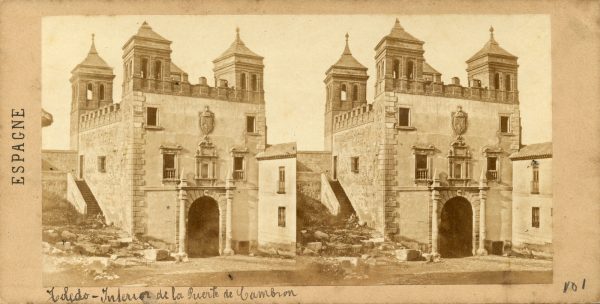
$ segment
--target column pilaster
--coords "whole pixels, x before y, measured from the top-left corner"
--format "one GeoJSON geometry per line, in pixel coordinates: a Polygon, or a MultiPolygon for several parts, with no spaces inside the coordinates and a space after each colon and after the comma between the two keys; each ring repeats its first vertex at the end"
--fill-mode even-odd
{"type": "Polygon", "coordinates": [[[231,247],[232,237],[232,226],[231,228],[232,222],[232,208],[233,190],[232,192],[233,185],[233,181],[232,176],[228,176],[226,180],[226,223],[225,227],[226,231],[226,236],[225,247],[222,255],[234,255],[234,252],[231,247]]]}

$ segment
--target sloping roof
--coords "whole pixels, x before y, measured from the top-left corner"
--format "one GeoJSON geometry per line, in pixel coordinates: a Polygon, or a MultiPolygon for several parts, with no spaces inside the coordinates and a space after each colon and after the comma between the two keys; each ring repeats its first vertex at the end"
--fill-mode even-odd
{"type": "Polygon", "coordinates": [[[552,142],[546,142],[544,143],[540,143],[527,145],[523,147],[517,152],[510,155],[511,160],[529,159],[540,158],[552,158],[552,142]]]}
{"type": "Polygon", "coordinates": [[[141,37],[159,40],[170,41],[168,40],[157,33],[150,27],[146,21],[144,21],[140,28],[139,28],[137,33],[136,36],[141,37]]]}
{"type": "Polygon", "coordinates": [[[439,72],[430,65],[425,61],[423,63],[423,73],[426,74],[436,74],[441,75],[441,73],[439,72]]]}
{"type": "Polygon", "coordinates": [[[476,59],[483,56],[488,55],[493,55],[509,57],[516,59],[517,57],[513,55],[499,46],[498,42],[494,39],[493,32],[493,26],[490,29],[490,38],[486,44],[485,44],[481,50],[476,53],[470,58],[466,61],[468,62],[476,59]]]}
{"type": "Polygon", "coordinates": [[[404,30],[404,29],[400,24],[399,19],[396,19],[395,23],[389,34],[384,37],[389,38],[404,40],[417,42],[422,43],[424,42],[420,40],[404,30]]]}
{"type": "Polygon", "coordinates": [[[105,60],[100,57],[95,47],[94,36],[94,34],[92,34],[92,43],[89,51],[87,56],[79,65],[91,66],[96,67],[103,67],[110,68],[110,67],[106,62],[105,60]]]}
{"type": "Polygon", "coordinates": [[[257,154],[256,156],[257,160],[266,159],[292,158],[296,156],[297,151],[295,142],[291,142],[289,143],[285,143],[268,146],[263,152],[257,154]]]}
{"type": "Polygon", "coordinates": [[[366,70],[367,68],[358,61],[352,54],[349,48],[348,39],[349,35],[347,33],[346,35],[346,43],[345,48],[342,54],[339,59],[332,67],[345,68],[363,69],[366,70]]]}
{"type": "Polygon", "coordinates": [[[221,54],[216,60],[233,55],[241,55],[260,58],[264,58],[263,57],[255,53],[248,48],[241,39],[240,36],[239,32],[239,28],[237,28],[236,31],[236,38],[226,51],[221,54]]]}
{"type": "Polygon", "coordinates": [[[171,73],[175,73],[188,74],[180,68],[171,61],[170,64],[170,71],[171,73]]]}

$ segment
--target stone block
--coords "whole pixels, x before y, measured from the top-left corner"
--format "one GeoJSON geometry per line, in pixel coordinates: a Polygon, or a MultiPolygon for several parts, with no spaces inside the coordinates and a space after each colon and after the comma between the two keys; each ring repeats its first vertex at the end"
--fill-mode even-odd
{"type": "Polygon", "coordinates": [[[63,240],[75,240],[77,239],[77,235],[67,230],[64,230],[61,234],[62,241],[63,240]]]}
{"type": "Polygon", "coordinates": [[[98,253],[104,255],[109,253],[111,249],[111,246],[108,244],[103,244],[102,246],[101,244],[97,252],[98,253]]]}
{"type": "Polygon", "coordinates": [[[363,246],[364,245],[358,244],[354,245],[351,246],[352,253],[357,254],[362,252],[363,246]]]}
{"type": "Polygon", "coordinates": [[[335,259],[340,263],[342,267],[356,267],[358,264],[359,257],[336,257],[335,259]]]}
{"type": "Polygon", "coordinates": [[[151,261],[158,261],[165,260],[169,258],[169,253],[167,250],[163,249],[147,249],[143,251],[144,258],[151,261]]]}
{"type": "Polygon", "coordinates": [[[306,248],[307,248],[312,251],[316,252],[320,252],[323,246],[321,242],[310,242],[306,244],[306,248]]]}
{"type": "Polygon", "coordinates": [[[401,261],[415,261],[420,259],[421,255],[420,251],[412,249],[399,249],[394,251],[397,259],[401,261]]]}
{"type": "Polygon", "coordinates": [[[329,235],[326,233],[319,231],[315,231],[314,236],[316,239],[321,240],[327,240],[329,239],[329,235]]]}

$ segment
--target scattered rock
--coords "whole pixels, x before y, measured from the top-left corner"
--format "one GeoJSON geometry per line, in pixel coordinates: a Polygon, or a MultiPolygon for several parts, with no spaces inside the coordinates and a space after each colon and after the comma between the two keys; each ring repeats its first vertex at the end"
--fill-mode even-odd
{"type": "Polygon", "coordinates": [[[148,260],[155,261],[167,260],[169,257],[169,253],[167,250],[163,249],[148,249],[144,250],[144,258],[148,260]]]}
{"type": "Polygon", "coordinates": [[[54,243],[60,240],[60,236],[59,235],[56,231],[52,230],[46,230],[48,231],[44,231],[42,235],[42,240],[46,242],[53,243],[54,243]]]}
{"type": "Polygon", "coordinates": [[[319,231],[315,231],[314,233],[314,237],[319,240],[328,240],[330,236],[326,233],[319,231]]]}
{"type": "Polygon", "coordinates": [[[122,243],[118,240],[109,240],[108,242],[110,246],[110,247],[114,248],[118,248],[122,247],[122,243]]]}
{"type": "Polygon", "coordinates": [[[420,259],[421,255],[419,251],[411,249],[399,249],[394,251],[397,259],[401,261],[415,261],[419,259],[420,259]]]}
{"type": "Polygon", "coordinates": [[[306,244],[306,248],[314,252],[318,252],[321,251],[323,246],[321,242],[310,242],[306,244]]]}
{"type": "Polygon", "coordinates": [[[351,267],[349,266],[356,267],[358,264],[358,258],[356,257],[336,257],[335,260],[339,262],[340,262],[343,267],[351,267]]]}
{"type": "Polygon", "coordinates": [[[118,255],[114,254],[113,253],[110,257],[111,261],[112,259],[113,261],[118,259],[118,255]]]}
{"type": "Polygon", "coordinates": [[[64,230],[61,234],[61,238],[64,240],[75,240],[77,239],[77,235],[67,230],[64,230]]]}
{"type": "Polygon", "coordinates": [[[301,253],[304,255],[314,255],[315,253],[315,252],[308,248],[304,248],[303,252],[301,253]]]}
{"type": "Polygon", "coordinates": [[[47,254],[51,252],[52,248],[52,247],[49,243],[45,242],[42,242],[42,252],[45,254],[47,254]]]}
{"type": "Polygon", "coordinates": [[[374,244],[372,240],[361,240],[362,245],[366,248],[371,249],[369,248],[374,248],[374,244]]]}
{"type": "Polygon", "coordinates": [[[368,254],[363,254],[362,256],[361,254],[361,259],[366,260],[370,258],[371,256],[368,254]]]}
{"type": "Polygon", "coordinates": [[[363,246],[359,244],[355,245],[351,245],[351,247],[352,253],[357,254],[361,253],[362,251],[363,246]]]}

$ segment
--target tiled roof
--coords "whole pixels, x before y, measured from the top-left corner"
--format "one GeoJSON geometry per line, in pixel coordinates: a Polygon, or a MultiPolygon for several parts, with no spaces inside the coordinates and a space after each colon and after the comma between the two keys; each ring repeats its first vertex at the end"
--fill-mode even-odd
{"type": "Polygon", "coordinates": [[[441,73],[439,72],[426,62],[424,60],[423,65],[423,73],[426,74],[436,74],[441,75],[441,73]]]}
{"type": "Polygon", "coordinates": [[[263,152],[257,154],[256,157],[258,159],[269,159],[288,158],[292,158],[296,156],[297,149],[294,141],[289,143],[285,143],[268,146],[263,152]]]}
{"type": "Polygon", "coordinates": [[[89,66],[96,67],[103,67],[110,68],[106,61],[101,58],[98,53],[95,47],[94,39],[94,35],[92,33],[92,43],[89,51],[87,56],[79,65],[89,66]]]}
{"type": "Polygon", "coordinates": [[[349,48],[348,39],[349,35],[347,33],[346,36],[346,43],[345,48],[340,58],[339,59],[332,67],[343,68],[349,68],[362,69],[366,70],[367,68],[358,61],[352,54],[349,48]]]}
{"type": "Polygon", "coordinates": [[[399,20],[397,18],[396,20],[394,26],[390,32],[391,33],[386,36],[386,38],[391,38],[403,40],[412,41],[421,43],[424,42],[420,40],[410,34],[404,30],[404,29],[400,24],[399,20]]]}
{"type": "Polygon", "coordinates": [[[236,38],[227,50],[219,56],[216,60],[227,57],[231,55],[243,55],[252,57],[263,58],[263,57],[255,53],[248,48],[241,39],[239,33],[239,29],[240,28],[236,29],[236,38]]]}
{"type": "Polygon", "coordinates": [[[157,33],[150,27],[146,21],[144,21],[142,25],[138,30],[136,36],[141,37],[159,40],[169,41],[157,33]]]}
{"type": "Polygon", "coordinates": [[[523,147],[517,152],[510,155],[510,159],[515,160],[525,159],[544,158],[552,158],[552,142],[546,142],[544,143],[540,143],[527,145],[523,147]]]}
{"type": "Polygon", "coordinates": [[[473,55],[467,62],[469,62],[483,56],[488,55],[497,55],[501,56],[510,57],[516,59],[517,57],[500,47],[497,41],[495,41],[493,34],[493,26],[490,30],[490,38],[488,42],[484,45],[482,49],[473,55]]]}

